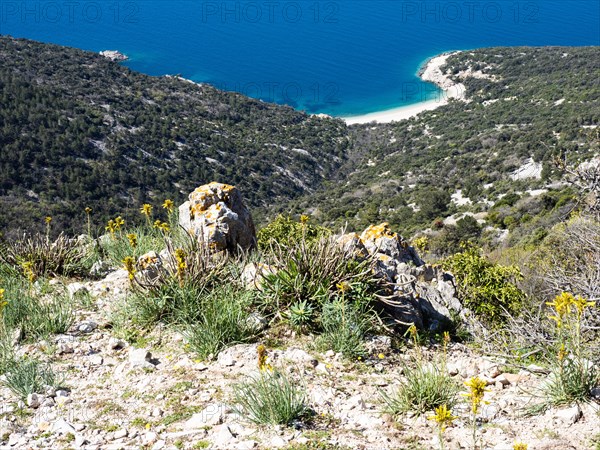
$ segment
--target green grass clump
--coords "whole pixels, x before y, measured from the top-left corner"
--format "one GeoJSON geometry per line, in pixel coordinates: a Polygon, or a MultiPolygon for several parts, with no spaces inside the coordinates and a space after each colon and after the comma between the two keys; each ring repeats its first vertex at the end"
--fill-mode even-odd
{"type": "Polygon", "coordinates": [[[321,319],[322,329],[322,334],[317,338],[316,346],[320,351],[332,350],[341,354],[348,359],[355,359],[366,354],[367,350],[365,346],[364,341],[366,334],[373,328],[372,323],[374,314],[366,305],[358,303],[350,303],[341,298],[323,304],[321,319]]]}
{"type": "Polygon", "coordinates": [[[595,302],[588,301],[580,296],[575,296],[570,293],[564,292],[555,297],[552,302],[545,303],[553,309],[548,317],[555,322],[556,344],[557,348],[548,356],[552,372],[538,394],[543,400],[529,408],[529,413],[540,413],[552,406],[560,406],[591,401],[591,390],[600,385],[600,369],[592,362],[593,354],[587,350],[588,346],[582,331],[582,326],[585,314],[595,307],[595,302]]]}
{"type": "MultiPolygon", "coordinates": [[[[264,309],[273,315],[281,317],[293,305],[303,304],[308,306],[320,308],[325,302],[340,295],[340,286],[368,286],[373,293],[379,289],[378,281],[374,279],[371,267],[372,262],[368,257],[361,261],[356,260],[343,249],[333,238],[324,237],[314,241],[302,239],[287,245],[273,245],[265,255],[266,263],[278,269],[275,273],[265,275],[261,287],[260,301],[264,309]]],[[[347,294],[347,300],[351,301],[351,296],[347,294]]],[[[315,316],[315,321],[319,318],[315,316]]]]}
{"type": "Polygon", "coordinates": [[[141,256],[153,250],[159,252],[164,246],[164,238],[162,234],[159,230],[146,226],[141,226],[125,231],[119,230],[111,234],[107,234],[100,239],[100,253],[115,267],[121,267],[124,259],[129,256],[137,260],[141,256]]]}
{"type": "Polygon", "coordinates": [[[447,353],[447,347],[450,341],[450,334],[446,331],[443,336],[443,352],[441,357],[431,362],[426,361],[421,351],[419,340],[419,334],[415,326],[411,325],[407,332],[410,336],[416,352],[413,366],[406,365],[403,372],[404,376],[395,392],[390,395],[382,391],[381,395],[384,405],[383,411],[394,416],[400,416],[411,412],[422,414],[440,407],[450,411],[457,402],[459,387],[455,380],[448,375],[446,363],[447,353]]]}
{"type": "Polygon", "coordinates": [[[4,278],[3,282],[6,305],[3,309],[0,319],[1,326],[8,330],[20,330],[21,337],[28,341],[45,338],[53,334],[65,333],[74,322],[73,306],[71,301],[66,294],[55,294],[44,281],[39,279],[35,288],[21,278],[4,278]]]}
{"type": "Polygon", "coordinates": [[[50,366],[40,361],[33,359],[22,358],[11,362],[5,375],[6,378],[4,382],[5,386],[7,387],[22,400],[26,400],[28,395],[34,393],[43,393],[47,387],[57,387],[60,382],[58,378],[50,366]]]}
{"type": "Polygon", "coordinates": [[[444,405],[450,409],[456,404],[459,387],[440,365],[433,363],[429,364],[417,363],[416,367],[406,367],[404,371],[405,378],[395,392],[390,395],[381,393],[384,404],[384,412],[397,416],[411,412],[422,414],[444,405]]]}
{"type": "Polygon", "coordinates": [[[215,356],[225,348],[236,344],[250,342],[258,336],[259,332],[255,324],[247,319],[254,295],[253,292],[240,290],[232,287],[225,286],[214,290],[202,297],[198,305],[198,309],[194,311],[189,311],[184,323],[188,324],[185,329],[185,334],[190,348],[202,358],[206,358],[211,355],[215,356]]]}
{"type": "Polygon", "coordinates": [[[261,371],[258,375],[251,377],[246,381],[238,384],[234,387],[234,407],[236,412],[257,424],[274,425],[286,425],[302,417],[308,411],[305,389],[286,374],[276,369],[261,371]]]}
{"type": "Polygon", "coordinates": [[[25,235],[19,239],[9,241],[5,240],[0,240],[0,261],[18,270],[32,281],[40,277],[49,276],[79,276],[87,274],[93,262],[91,243],[84,240],[69,238],[63,234],[59,235],[55,241],[50,240],[47,234],[37,234],[33,235],[25,235]]]}

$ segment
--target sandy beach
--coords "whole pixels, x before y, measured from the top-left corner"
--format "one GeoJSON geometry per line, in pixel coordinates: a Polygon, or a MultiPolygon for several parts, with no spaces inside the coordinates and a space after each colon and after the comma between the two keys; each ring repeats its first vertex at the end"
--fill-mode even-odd
{"type": "Polygon", "coordinates": [[[442,72],[440,68],[446,63],[447,58],[459,52],[454,52],[441,55],[433,58],[428,61],[420,76],[424,81],[428,81],[434,83],[444,91],[438,98],[414,104],[358,116],[346,117],[342,118],[348,125],[370,123],[370,122],[387,123],[394,121],[404,120],[417,115],[422,112],[435,109],[448,103],[449,99],[453,98],[463,100],[465,97],[465,86],[459,83],[455,83],[444,74],[442,72]]]}

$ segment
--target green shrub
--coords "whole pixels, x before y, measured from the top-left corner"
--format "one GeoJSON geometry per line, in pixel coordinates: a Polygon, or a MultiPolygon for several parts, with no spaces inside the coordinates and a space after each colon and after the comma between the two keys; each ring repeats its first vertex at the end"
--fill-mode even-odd
{"type": "Polygon", "coordinates": [[[286,373],[276,370],[265,370],[243,382],[234,386],[234,407],[236,412],[257,424],[286,425],[302,417],[307,411],[307,401],[304,387],[295,380],[291,379],[286,373]]]}
{"type": "Polygon", "coordinates": [[[184,320],[187,325],[185,329],[185,335],[191,349],[202,358],[207,358],[211,355],[215,356],[223,349],[236,344],[250,342],[256,338],[260,331],[255,323],[248,317],[253,298],[253,292],[240,290],[227,286],[223,286],[204,296],[198,304],[198,309],[194,311],[190,310],[184,320]]]}
{"type": "Polygon", "coordinates": [[[294,303],[290,306],[286,314],[286,318],[290,325],[296,330],[302,332],[308,329],[314,323],[315,312],[313,307],[305,300],[294,303]]]}
{"type": "Polygon", "coordinates": [[[257,236],[257,241],[259,249],[264,250],[268,250],[273,243],[281,245],[288,245],[296,243],[302,240],[309,242],[315,241],[323,237],[331,235],[331,230],[317,225],[310,224],[308,216],[301,216],[299,221],[294,220],[291,216],[278,215],[273,221],[258,231],[257,236]]]}
{"type": "Polygon", "coordinates": [[[490,324],[498,324],[506,320],[506,314],[513,315],[517,314],[524,299],[524,294],[514,283],[522,277],[519,267],[513,266],[504,266],[492,263],[483,256],[480,249],[467,245],[462,252],[447,258],[443,263],[444,270],[451,272],[455,277],[459,296],[466,306],[474,311],[479,318],[490,324]]]}

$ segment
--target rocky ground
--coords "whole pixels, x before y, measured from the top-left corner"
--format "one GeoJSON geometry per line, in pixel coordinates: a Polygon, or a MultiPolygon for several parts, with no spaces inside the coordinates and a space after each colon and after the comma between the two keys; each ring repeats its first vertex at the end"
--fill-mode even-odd
{"type": "MultiPolygon", "coordinates": [[[[392,392],[402,377],[402,367],[413,358],[415,350],[392,350],[389,338],[379,336],[371,341],[373,357],[364,361],[348,362],[332,352],[320,353],[311,349],[310,337],[297,338],[287,335],[266,339],[271,363],[290,371],[306,388],[311,407],[315,414],[309,424],[297,424],[291,427],[261,427],[245,421],[231,409],[232,387],[235,382],[257,372],[256,344],[239,345],[222,352],[215,361],[202,362],[186,351],[182,336],[165,329],[159,329],[132,345],[113,336],[107,314],[110,305],[125,293],[128,273],[119,270],[103,281],[69,285],[69,292],[87,290],[91,295],[90,307],[77,313],[77,319],[69,333],[54,337],[51,341],[19,346],[19,353],[47,359],[64,377],[63,388],[27,398],[27,405],[18,401],[8,388],[0,389],[0,448],[15,449],[40,448],[130,449],[211,448],[227,449],[276,448],[301,449],[329,448],[374,449],[439,449],[435,424],[423,417],[407,417],[396,421],[382,412],[381,392],[392,392]]],[[[550,410],[541,416],[523,417],[524,410],[532,402],[530,394],[547,378],[546,370],[538,366],[514,367],[502,359],[485,356],[462,344],[451,343],[448,350],[447,371],[460,382],[477,375],[487,380],[489,385],[478,434],[485,449],[511,449],[515,441],[526,442],[531,450],[549,450],[597,448],[600,430],[600,418],[597,405],[584,405],[550,410]]],[[[467,406],[463,404],[453,412],[460,417],[445,433],[445,449],[472,448],[467,406]]],[[[439,348],[422,348],[424,358],[441,353],[439,348]]]]}

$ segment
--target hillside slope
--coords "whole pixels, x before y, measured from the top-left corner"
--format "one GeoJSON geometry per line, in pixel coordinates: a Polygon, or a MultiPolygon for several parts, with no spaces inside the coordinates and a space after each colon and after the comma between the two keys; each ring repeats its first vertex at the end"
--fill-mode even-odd
{"type": "Polygon", "coordinates": [[[352,229],[380,220],[388,220],[408,234],[428,225],[437,217],[445,217],[456,212],[484,212],[509,193],[529,202],[541,202],[541,196],[546,196],[544,205],[529,205],[533,216],[553,210],[562,195],[568,195],[562,176],[551,161],[557,156],[566,156],[573,162],[590,158],[599,152],[598,127],[600,123],[600,47],[517,47],[513,48],[489,48],[459,53],[450,57],[444,70],[452,74],[454,80],[466,86],[467,102],[456,101],[408,120],[389,124],[369,124],[350,127],[351,144],[348,163],[341,169],[347,176],[343,184],[331,184],[316,199],[314,194],[294,204],[299,211],[310,209],[324,222],[340,224],[347,221],[352,229]]]}
{"type": "Polygon", "coordinates": [[[405,235],[430,226],[433,220],[459,213],[475,214],[502,229],[523,225],[525,235],[534,235],[568,213],[574,196],[551,161],[562,154],[574,162],[598,155],[598,125],[600,121],[600,47],[487,48],[451,55],[444,70],[467,87],[467,102],[455,101],[411,119],[390,124],[370,124],[347,127],[341,120],[310,116],[289,107],[269,104],[174,77],[150,77],[130,70],[90,52],[0,36],[0,207],[0,231],[43,228],[43,216],[54,216],[55,229],[83,231],[86,206],[93,207],[93,224],[101,228],[108,218],[121,214],[129,221],[141,220],[138,209],[145,201],[158,206],[167,197],[179,202],[196,186],[215,180],[235,184],[245,195],[259,223],[279,212],[312,213],[318,221],[337,226],[346,222],[356,230],[378,221],[389,221],[405,235]]]}
{"type": "Polygon", "coordinates": [[[214,179],[238,185],[252,206],[282,201],[315,189],[324,178],[329,178],[345,157],[347,142],[346,127],[341,121],[313,117],[286,107],[266,103],[173,77],[152,77],[134,72],[93,53],[25,40],[0,37],[0,204],[4,212],[0,220],[0,229],[33,228],[42,224],[44,215],[54,216],[62,229],[82,231],[74,217],[85,218],[84,207],[91,206],[98,224],[111,215],[133,213],[144,202],[162,203],[165,198],[181,201],[185,192],[214,179]]]}

